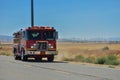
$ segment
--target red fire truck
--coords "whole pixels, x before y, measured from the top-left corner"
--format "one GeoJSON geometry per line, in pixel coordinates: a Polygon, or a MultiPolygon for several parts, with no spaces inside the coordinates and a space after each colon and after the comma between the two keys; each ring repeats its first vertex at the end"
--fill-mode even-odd
{"type": "Polygon", "coordinates": [[[57,55],[58,52],[56,48],[57,48],[56,43],[56,41],[58,37],[58,33],[54,27],[42,26],[32,26],[34,27],[29,27],[23,30],[21,29],[20,31],[16,32],[13,34],[14,38],[13,43],[14,41],[14,50],[13,48],[14,56],[15,60],[20,60],[25,61],[29,59],[27,58],[35,58],[35,60],[42,60],[42,58],[47,58],[48,61],[52,62],[54,60],[54,56],[57,55]]]}

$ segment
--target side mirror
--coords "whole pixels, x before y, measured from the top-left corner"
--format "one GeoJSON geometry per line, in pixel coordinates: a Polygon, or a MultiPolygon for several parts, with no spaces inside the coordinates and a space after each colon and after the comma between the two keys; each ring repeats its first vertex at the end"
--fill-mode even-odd
{"type": "Polygon", "coordinates": [[[57,41],[58,37],[58,32],[56,30],[55,34],[55,38],[57,41]]]}

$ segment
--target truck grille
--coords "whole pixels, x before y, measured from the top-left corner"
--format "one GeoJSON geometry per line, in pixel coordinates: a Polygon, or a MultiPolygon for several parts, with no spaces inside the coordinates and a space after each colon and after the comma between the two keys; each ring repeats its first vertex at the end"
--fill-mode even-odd
{"type": "Polygon", "coordinates": [[[48,50],[48,42],[37,42],[37,50],[44,51],[48,50]]]}

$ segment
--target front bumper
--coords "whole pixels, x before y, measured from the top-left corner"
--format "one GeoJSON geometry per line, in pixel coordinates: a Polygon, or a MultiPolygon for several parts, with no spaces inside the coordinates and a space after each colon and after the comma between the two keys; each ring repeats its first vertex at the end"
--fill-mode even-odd
{"type": "Polygon", "coordinates": [[[25,55],[57,55],[58,53],[58,51],[26,51],[25,55]]]}

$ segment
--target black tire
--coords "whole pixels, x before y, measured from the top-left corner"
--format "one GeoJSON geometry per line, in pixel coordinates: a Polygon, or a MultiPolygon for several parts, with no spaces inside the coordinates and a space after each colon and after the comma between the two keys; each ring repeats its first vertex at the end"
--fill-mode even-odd
{"type": "Polygon", "coordinates": [[[16,54],[17,53],[17,49],[15,48],[13,48],[14,58],[16,60],[18,60],[18,58],[16,54]]]}
{"type": "Polygon", "coordinates": [[[50,55],[52,56],[47,57],[48,61],[49,62],[53,62],[54,60],[54,55],[50,55]]]}
{"type": "Polygon", "coordinates": [[[15,47],[13,50],[14,55],[16,55],[17,51],[17,49],[15,47]]]}
{"type": "Polygon", "coordinates": [[[21,60],[21,57],[16,55],[14,57],[15,60],[21,60]]]}
{"type": "Polygon", "coordinates": [[[19,60],[18,56],[15,55],[14,58],[15,60],[19,60]]]}

